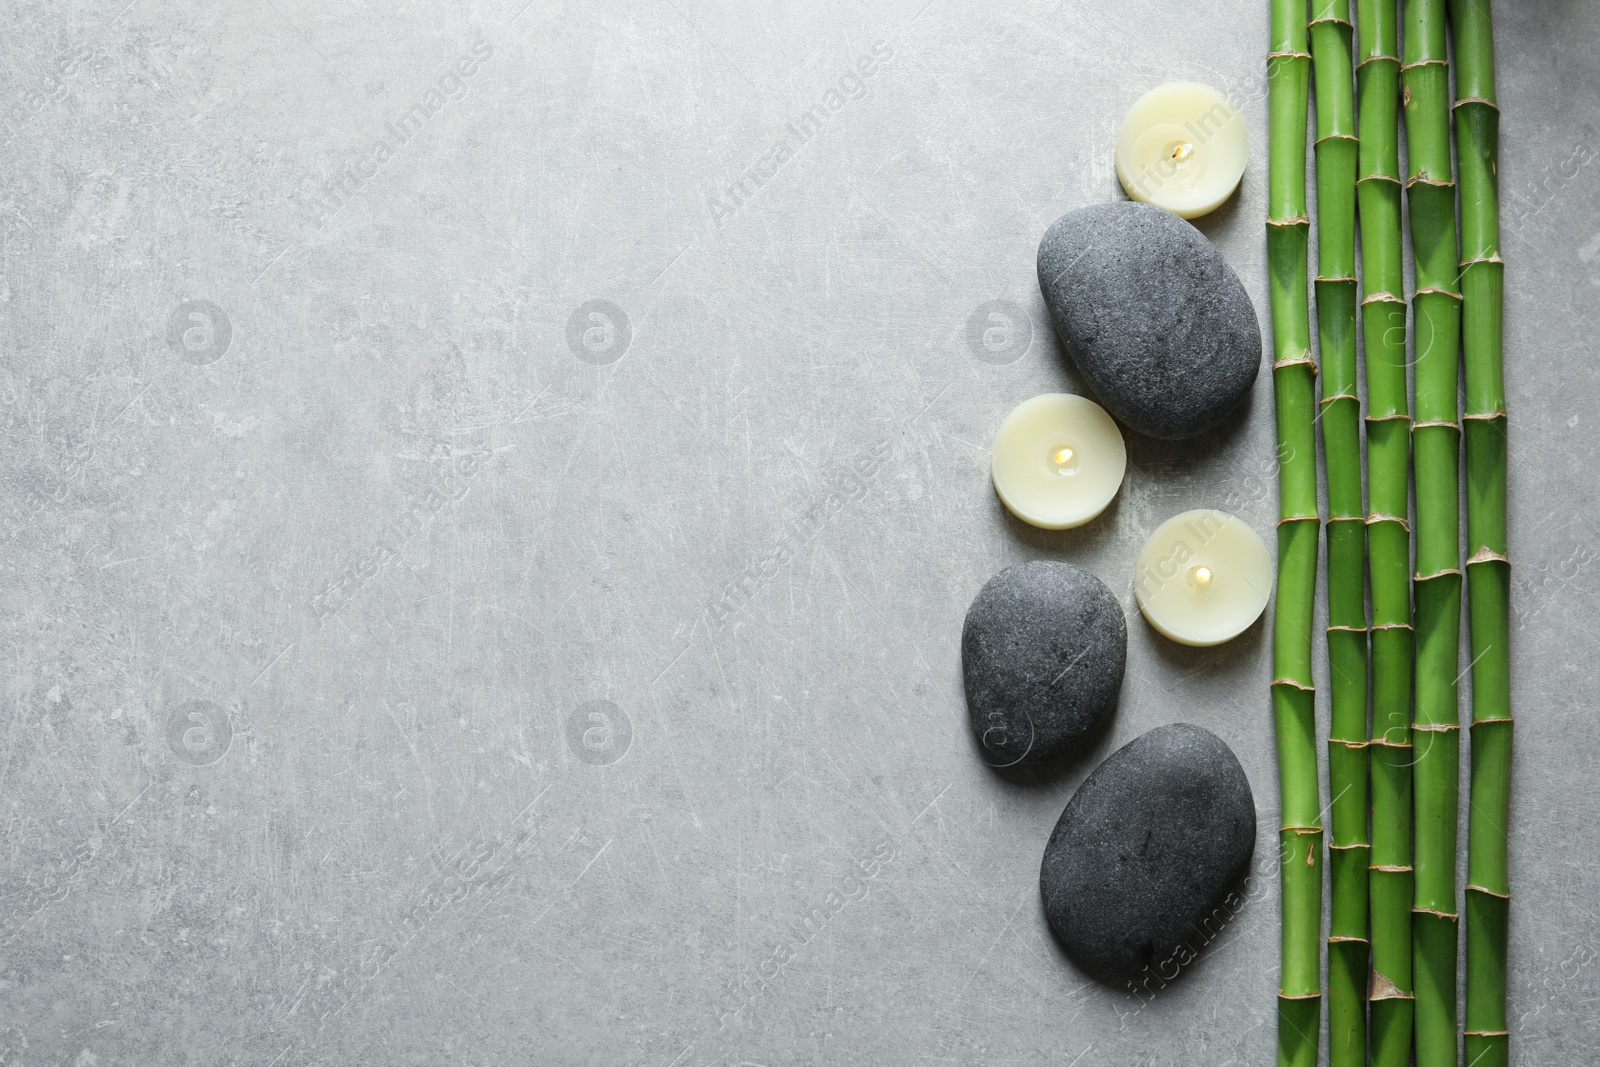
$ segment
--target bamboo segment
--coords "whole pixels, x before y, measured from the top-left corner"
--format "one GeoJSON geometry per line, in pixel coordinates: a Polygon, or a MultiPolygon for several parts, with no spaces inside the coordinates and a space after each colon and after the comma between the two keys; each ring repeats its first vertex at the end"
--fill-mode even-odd
{"type": "Polygon", "coordinates": [[[1310,29],[1317,121],[1315,152],[1318,197],[1316,301],[1322,388],[1320,415],[1328,501],[1327,546],[1328,644],[1331,712],[1328,745],[1331,827],[1329,862],[1332,908],[1328,944],[1328,1034],[1330,1067],[1364,1067],[1366,1060],[1369,879],[1367,717],[1367,628],[1365,606],[1366,531],[1362,487],[1359,399],[1357,389],[1355,238],[1357,145],[1349,0],[1312,0],[1310,29]]]}
{"type": "Polygon", "coordinates": [[[1273,371],[1280,493],[1277,592],[1274,612],[1272,701],[1278,753],[1282,817],[1281,831],[1282,951],[1278,1015],[1278,1063],[1284,1067],[1315,1067],[1320,1046],[1321,980],[1322,833],[1318,787],[1311,636],[1320,525],[1316,471],[1316,369],[1310,350],[1308,275],[1309,222],[1306,211],[1306,148],[1311,57],[1308,51],[1308,20],[1304,0],[1272,0],[1268,84],[1269,136],[1269,208],[1267,246],[1274,354],[1273,371]]]}
{"type": "Polygon", "coordinates": [[[1457,675],[1462,577],[1459,548],[1459,428],[1457,402],[1461,297],[1457,287],[1456,193],[1451,166],[1446,0],[1402,0],[1404,50],[1402,76],[1409,164],[1408,191],[1416,288],[1413,303],[1416,333],[1413,447],[1416,475],[1416,680],[1414,734],[1414,830],[1413,953],[1415,1054],[1417,1067],[1454,1067],[1457,1063],[1457,886],[1459,738],[1457,675]]]}
{"type": "Polygon", "coordinates": [[[1371,921],[1370,1053],[1372,1067],[1408,1067],[1411,1057],[1413,1005],[1411,926],[1412,878],[1411,858],[1412,748],[1410,728],[1413,658],[1409,508],[1411,430],[1406,378],[1407,320],[1402,261],[1401,185],[1399,158],[1400,67],[1396,7],[1393,0],[1357,0],[1358,49],[1357,82],[1359,150],[1357,191],[1362,243],[1362,332],[1365,351],[1369,506],[1367,545],[1372,610],[1371,653],[1372,692],[1370,917],[1371,921]]]}
{"type": "Polygon", "coordinates": [[[1465,1056],[1474,1067],[1504,1067],[1510,1059],[1506,1002],[1506,964],[1509,888],[1507,857],[1512,731],[1509,667],[1509,565],[1506,529],[1507,454],[1502,352],[1502,291],[1504,266],[1499,254],[1497,162],[1499,117],[1495,87],[1490,0],[1450,0],[1457,73],[1455,118],[1461,189],[1461,270],[1466,409],[1464,414],[1467,479],[1467,571],[1472,691],[1471,779],[1468,824],[1468,884],[1466,890],[1466,969],[1465,1056]]]}

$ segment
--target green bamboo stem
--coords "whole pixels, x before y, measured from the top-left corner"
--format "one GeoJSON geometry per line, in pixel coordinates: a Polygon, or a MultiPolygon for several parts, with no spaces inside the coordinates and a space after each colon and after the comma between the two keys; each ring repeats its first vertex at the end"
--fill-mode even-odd
{"type": "Polygon", "coordinates": [[[1370,935],[1371,939],[1370,1050],[1372,1067],[1409,1067],[1413,1032],[1411,810],[1413,753],[1410,729],[1413,658],[1409,516],[1411,423],[1406,380],[1407,305],[1404,296],[1399,150],[1400,66],[1396,9],[1393,0],[1357,0],[1358,51],[1357,82],[1359,149],[1357,192],[1362,241],[1362,331],[1365,350],[1369,511],[1367,533],[1372,615],[1370,643],[1372,679],[1370,935]]]}
{"type": "Polygon", "coordinates": [[[1416,473],[1416,695],[1415,699],[1413,959],[1415,990],[1415,1050],[1417,1067],[1457,1065],[1457,886],[1459,738],[1457,676],[1462,578],[1459,547],[1459,429],[1457,403],[1461,298],[1457,286],[1456,192],[1451,166],[1446,0],[1402,0],[1404,50],[1402,72],[1409,165],[1408,190],[1416,287],[1412,305],[1416,324],[1413,445],[1416,473]]]}
{"type": "Polygon", "coordinates": [[[1330,834],[1328,860],[1332,901],[1328,943],[1327,1002],[1330,1067],[1365,1067],[1370,843],[1367,832],[1368,787],[1367,634],[1365,603],[1365,512],[1363,504],[1360,431],[1360,402],[1357,389],[1355,238],[1357,145],[1349,0],[1312,0],[1309,29],[1316,99],[1317,273],[1315,288],[1322,389],[1320,422],[1326,475],[1328,518],[1326,526],[1330,716],[1328,743],[1330,834]]]}
{"type": "Polygon", "coordinates": [[[1513,723],[1509,679],[1509,563],[1506,525],[1507,447],[1502,355],[1502,289],[1504,264],[1500,257],[1497,176],[1498,125],[1490,0],[1450,0],[1457,78],[1455,117],[1461,192],[1461,272],[1466,409],[1464,415],[1467,480],[1467,574],[1472,692],[1471,777],[1468,824],[1468,882],[1465,893],[1466,953],[1465,1057],[1473,1067],[1505,1067],[1510,1058],[1506,1003],[1506,941],[1509,904],[1507,842],[1513,723]]]}
{"type": "Polygon", "coordinates": [[[1311,354],[1308,288],[1309,221],[1306,208],[1306,148],[1311,61],[1305,0],[1271,0],[1271,45],[1268,58],[1269,182],[1267,245],[1274,354],[1273,371],[1280,493],[1277,590],[1274,611],[1272,696],[1281,792],[1280,866],[1282,937],[1277,1056],[1280,1067],[1314,1067],[1318,1059],[1321,1023],[1322,832],[1319,801],[1311,637],[1320,526],[1316,471],[1316,366],[1311,354]]]}

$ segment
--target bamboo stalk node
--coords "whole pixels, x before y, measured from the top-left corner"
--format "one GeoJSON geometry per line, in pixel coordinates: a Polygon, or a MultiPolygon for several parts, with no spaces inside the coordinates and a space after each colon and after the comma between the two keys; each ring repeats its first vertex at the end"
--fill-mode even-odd
{"type": "Polygon", "coordinates": [[[1337,133],[1333,133],[1317,139],[1313,141],[1314,148],[1327,142],[1338,141],[1348,142],[1354,144],[1359,142],[1358,137],[1352,134],[1337,133]]]}
{"type": "Polygon", "coordinates": [[[1382,873],[1403,874],[1413,873],[1413,867],[1409,865],[1372,865],[1368,870],[1382,873]]]}
{"type": "Polygon", "coordinates": [[[1367,632],[1367,628],[1363,626],[1337,625],[1329,625],[1326,629],[1327,633],[1343,632],[1363,634],[1367,632]]]}
{"type": "Polygon", "coordinates": [[[1304,60],[1309,61],[1313,58],[1310,53],[1290,50],[1269,52],[1267,56],[1269,67],[1274,60],[1304,60]]]}
{"type": "Polygon", "coordinates": [[[1276,361],[1271,365],[1274,372],[1300,366],[1306,366],[1310,368],[1314,376],[1319,372],[1315,359],[1308,354],[1296,357],[1290,357],[1276,361]]]}
{"type": "Polygon", "coordinates": [[[1337,935],[1332,935],[1327,938],[1327,943],[1331,945],[1345,943],[1370,944],[1369,940],[1365,937],[1337,935]]]}
{"type": "Polygon", "coordinates": [[[1386,976],[1374,970],[1372,976],[1371,990],[1369,996],[1369,1001],[1396,1000],[1414,1000],[1413,994],[1402,992],[1394,982],[1386,976]]]}
{"type": "Polygon", "coordinates": [[[1288,524],[1299,522],[1311,522],[1320,525],[1321,521],[1320,516],[1314,515],[1290,515],[1280,519],[1277,525],[1280,528],[1288,524]]]}
{"type": "MultiPolygon", "coordinates": [[[[1354,522],[1365,524],[1365,519],[1359,515],[1352,516],[1344,515],[1332,515],[1326,521],[1329,526],[1338,523],[1354,522]]],[[[1336,397],[1332,399],[1355,399],[1352,397],[1336,397]]]]}
{"type": "Polygon", "coordinates": [[[1304,994],[1287,994],[1280,991],[1277,995],[1279,1000],[1299,1002],[1303,1001],[1320,1000],[1322,995],[1320,992],[1304,994]]]}
{"type": "Polygon", "coordinates": [[[1459,917],[1458,913],[1448,912],[1440,910],[1421,907],[1413,906],[1412,911],[1413,915],[1427,915],[1448,922],[1455,923],[1459,921],[1459,917]]]}
{"type": "Polygon", "coordinates": [[[1460,723],[1422,723],[1414,722],[1411,727],[1413,732],[1436,733],[1458,733],[1460,729],[1460,723]]]}
{"type": "Polygon", "coordinates": [[[1458,579],[1462,577],[1461,570],[1453,568],[1447,568],[1424,575],[1419,573],[1412,576],[1415,582],[1423,582],[1453,576],[1458,579]]]}
{"type": "Polygon", "coordinates": [[[1410,623],[1391,622],[1375,624],[1370,628],[1374,631],[1387,630],[1403,630],[1410,631],[1414,629],[1410,623]]]}
{"type": "Polygon", "coordinates": [[[1375,512],[1368,516],[1366,522],[1368,526],[1391,522],[1399,524],[1402,529],[1409,532],[1410,526],[1407,518],[1375,512]]]}
{"type": "Polygon", "coordinates": [[[1426,172],[1419,172],[1418,174],[1407,179],[1405,186],[1408,190],[1417,185],[1443,189],[1454,189],[1456,184],[1453,180],[1446,180],[1434,179],[1426,172]]]}
{"type": "Polygon", "coordinates": [[[1475,718],[1469,725],[1474,728],[1480,725],[1496,725],[1500,724],[1513,725],[1515,721],[1513,717],[1507,716],[1497,717],[1484,716],[1475,718]]]}
{"type": "Polygon", "coordinates": [[[1507,412],[1502,408],[1490,412],[1472,413],[1466,413],[1462,416],[1464,420],[1490,422],[1507,419],[1507,412]]]}
{"type": "Polygon", "coordinates": [[[1460,293],[1451,289],[1440,287],[1418,288],[1413,295],[1413,299],[1426,295],[1441,295],[1446,296],[1460,303],[1463,299],[1460,293]]]}
{"type": "Polygon", "coordinates": [[[1464,97],[1459,99],[1453,104],[1453,108],[1459,108],[1468,105],[1480,105],[1485,106],[1496,112],[1501,110],[1496,102],[1479,97],[1464,97]]]}
{"type": "Polygon", "coordinates": [[[1318,26],[1327,24],[1340,25],[1354,30],[1354,24],[1349,19],[1337,16],[1322,16],[1317,18],[1311,19],[1308,23],[1308,29],[1313,29],[1318,26]]]}
{"type": "Polygon", "coordinates": [[[1358,187],[1364,182],[1379,181],[1391,183],[1398,187],[1402,185],[1401,181],[1398,177],[1391,175],[1379,173],[1376,173],[1363,176],[1357,179],[1356,183],[1358,187]]]}
{"type": "Polygon", "coordinates": [[[1323,832],[1323,828],[1319,826],[1285,825],[1280,825],[1280,833],[1291,832],[1298,836],[1306,837],[1311,836],[1320,836],[1323,832]]]}
{"type": "Polygon", "coordinates": [[[1399,66],[1401,62],[1399,58],[1395,56],[1384,54],[1374,54],[1361,59],[1356,65],[1355,69],[1358,71],[1364,66],[1369,63],[1380,62],[1390,62],[1399,66]]]}
{"type": "Polygon", "coordinates": [[[1464,1036],[1468,1037],[1491,1038],[1509,1037],[1509,1031],[1499,1030],[1490,1031],[1480,1030],[1468,1030],[1464,1032],[1464,1036]]]}
{"type": "Polygon", "coordinates": [[[1504,266],[1505,262],[1498,253],[1485,257],[1481,257],[1469,259],[1461,261],[1460,265],[1463,270],[1470,266],[1482,264],[1497,265],[1504,266]]]}
{"type": "Polygon", "coordinates": [[[1318,275],[1314,280],[1315,284],[1319,285],[1336,284],[1357,284],[1357,278],[1353,276],[1326,276],[1318,275]]]}
{"type": "Polygon", "coordinates": [[[1469,882],[1465,887],[1465,892],[1476,892],[1488,896],[1504,900],[1510,900],[1510,893],[1501,893],[1469,882]]]}
{"type": "Polygon", "coordinates": [[[1303,227],[1309,229],[1310,225],[1310,218],[1304,214],[1282,219],[1268,219],[1267,224],[1269,228],[1288,229],[1303,227]]]}
{"type": "Polygon", "coordinates": [[[1466,562],[1466,566],[1483,563],[1500,562],[1509,565],[1510,561],[1506,555],[1484,546],[1478,549],[1466,562]]]}
{"type": "Polygon", "coordinates": [[[1439,420],[1433,421],[1415,422],[1412,427],[1413,432],[1423,429],[1436,428],[1443,428],[1453,430],[1459,432],[1461,429],[1460,423],[1454,421],[1439,420]]]}
{"type": "Polygon", "coordinates": [[[1309,693],[1315,693],[1315,688],[1313,685],[1301,682],[1293,679],[1282,678],[1280,679],[1275,679],[1269,684],[1273,687],[1280,686],[1294,688],[1301,691],[1309,693]]]}
{"type": "Polygon", "coordinates": [[[1430,58],[1402,65],[1401,70],[1402,74],[1414,70],[1425,68],[1431,66],[1448,66],[1448,60],[1440,58],[1430,58]]]}
{"type": "MultiPolygon", "coordinates": [[[[1371,847],[1370,843],[1361,842],[1346,844],[1329,844],[1330,851],[1347,851],[1366,850],[1370,851],[1371,847]]],[[[1355,938],[1348,938],[1352,940],[1366,940],[1363,938],[1359,939],[1355,938]]]]}
{"type": "Polygon", "coordinates": [[[1362,306],[1373,303],[1390,303],[1402,305],[1407,304],[1406,300],[1386,291],[1380,291],[1367,295],[1361,302],[1362,306]]]}

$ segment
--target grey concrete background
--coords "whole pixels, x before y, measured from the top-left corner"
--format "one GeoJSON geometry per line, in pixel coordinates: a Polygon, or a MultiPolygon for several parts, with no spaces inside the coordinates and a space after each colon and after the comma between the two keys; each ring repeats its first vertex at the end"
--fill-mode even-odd
{"type": "MultiPolygon", "coordinates": [[[[1137,619],[1130,566],[1144,535],[1180,509],[1224,506],[1269,534],[1275,513],[1266,371],[1235,428],[1186,446],[1130,439],[1130,477],[1113,509],[1085,529],[1050,535],[1008,520],[987,483],[988,441],[1006,411],[1030,394],[1078,388],[1052,337],[1032,273],[1037,237],[1063,211],[1117,195],[1110,148],[1125,107],[1154,83],[1196,77],[1232,92],[1250,121],[1255,155],[1238,197],[1200,224],[1240,272],[1263,314],[1265,5],[893,2],[754,5],[719,1],[337,3],[6,2],[0,39],[0,280],[3,536],[0,540],[0,1064],[1261,1064],[1271,1060],[1276,959],[1275,783],[1263,628],[1215,651],[1174,647],[1137,619]],[[1046,933],[1036,887],[1039,852],[1066,798],[1097,757],[1174,719],[1204,724],[1231,743],[1254,783],[1262,830],[1249,904],[1196,965],[1149,1002],[1079,973],[1046,933]],[[984,767],[966,733],[956,640],[966,603],[1001,566],[1037,557],[1072,559],[1103,576],[1130,612],[1130,667],[1116,724],[1088,759],[1048,773],[1000,775],[984,767]],[[824,117],[803,140],[785,126],[811,108],[824,117]]],[[[1596,454],[1600,8],[1573,0],[1499,6],[1517,621],[1513,976],[1516,1063],[1578,1063],[1600,1041],[1595,767],[1596,454]]]]}

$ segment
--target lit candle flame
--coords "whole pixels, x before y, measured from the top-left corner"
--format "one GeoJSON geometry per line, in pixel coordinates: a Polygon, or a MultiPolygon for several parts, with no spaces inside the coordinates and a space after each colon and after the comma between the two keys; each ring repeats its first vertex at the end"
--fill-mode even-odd
{"type": "Polygon", "coordinates": [[[1204,588],[1210,585],[1214,576],[1212,571],[1209,567],[1201,565],[1194,568],[1191,572],[1193,583],[1199,588],[1204,588]]]}
{"type": "Polygon", "coordinates": [[[1074,456],[1073,449],[1064,447],[1055,452],[1052,458],[1058,466],[1064,466],[1071,462],[1074,456]]]}

